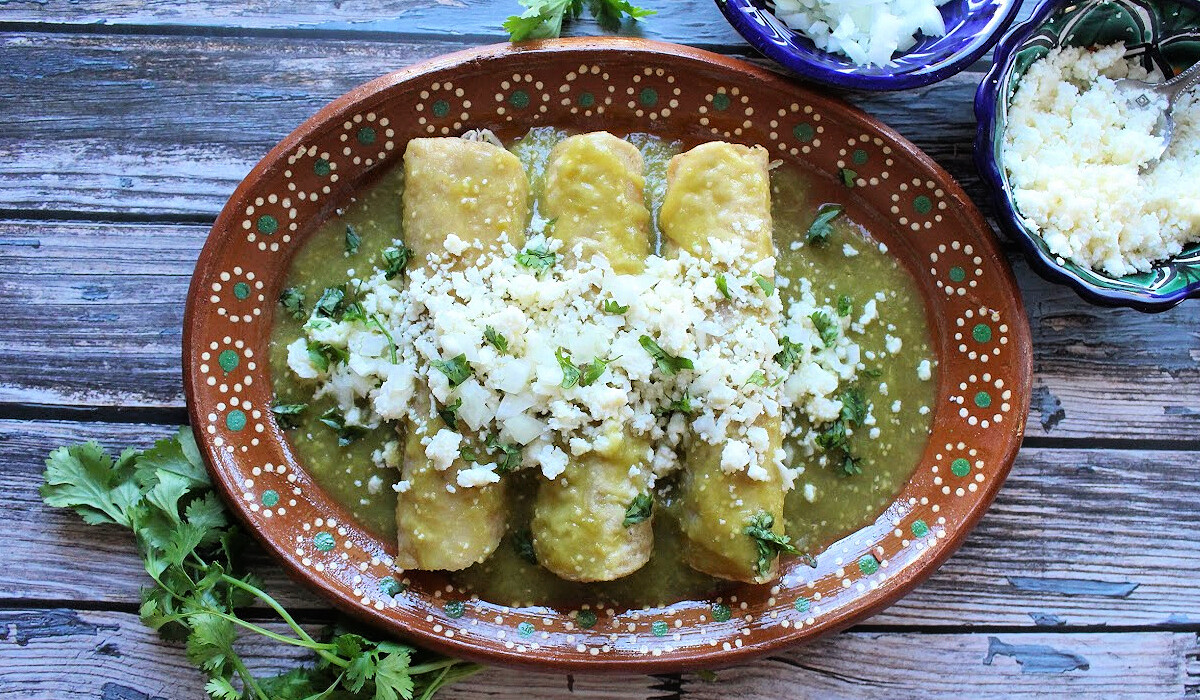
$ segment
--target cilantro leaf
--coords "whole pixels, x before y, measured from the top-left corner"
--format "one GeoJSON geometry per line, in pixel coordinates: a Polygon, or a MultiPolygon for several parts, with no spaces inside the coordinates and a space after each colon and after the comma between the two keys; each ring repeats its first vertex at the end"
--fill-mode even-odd
{"type": "Polygon", "coordinates": [[[88,524],[110,523],[132,527],[132,511],[142,497],[133,477],[132,453],[126,452],[115,463],[95,441],[69,447],[60,447],[49,454],[43,476],[45,482],[39,490],[43,500],[50,506],[74,509],[88,524]]]}
{"type": "Polygon", "coordinates": [[[837,312],[840,317],[849,317],[853,312],[853,300],[847,295],[843,294],[838,297],[837,304],[837,312]]]}
{"type": "MultiPolygon", "coordinates": [[[[582,13],[585,0],[519,0],[522,7],[526,8],[522,14],[508,17],[502,26],[510,35],[511,41],[517,42],[525,40],[560,37],[564,21],[577,19],[582,13]]],[[[604,29],[612,31],[619,29],[621,21],[626,16],[635,21],[654,15],[655,11],[635,6],[628,0],[588,0],[587,6],[591,14],[604,29]]]]}
{"type": "Polygon", "coordinates": [[[347,255],[352,255],[357,253],[360,247],[362,240],[360,236],[351,225],[346,225],[344,237],[344,250],[347,255]]]}
{"type": "Polygon", "coordinates": [[[594,358],[593,361],[580,367],[581,375],[579,379],[579,385],[584,387],[589,386],[596,382],[605,372],[609,363],[620,358],[594,358]]]}
{"type": "Polygon", "coordinates": [[[536,566],[538,562],[536,551],[533,546],[531,530],[527,529],[515,531],[512,542],[514,549],[518,556],[529,564],[536,566]]]}
{"type": "Polygon", "coordinates": [[[327,372],[332,364],[340,363],[349,362],[349,354],[348,350],[323,343],[308,341],[307,346],[307,354],[312,364],[321,372],[327,372]]]}
{"type": "Polygon", "coordinates": [[[775,292],[775,283],[772,281],[757,273],[753,273],[753,278],[756,283],[768,298],[775,292]]]}
{"type": "Polygon", "coordinates": [[[861,458],[856,457],[849,453],[845,453],[840,468],[841,473],[846,476],[855,476],[863,473],[861,465],[861,458]]]}
{"type": "Polygon", "coordinates": [[[625,512],[625,516],[622,525],[627,528],[635,524],[643,522],[651,518],[653,509],[654,501],[652,495],[648,493],[639,493],[631,501],[625,512]]]}
{"type": "Polygon", "coordinates": [[[667,375],[674,375],[684,369],[694,369],[693,361],[689,359],[672,355],[666,352],[648,335],[642,335],[639,339],[639,343],[655,361],[660,371],[667,375]]]}
{"type": "Polygon", "coordinates": [[[672,401],[667,407],[666,412],[671,413],[677,412],[685,414],[691,414],[695,409],[691,403],[692,399],[689,392],[685,390],[682,396],[678,399],[672,401]]]}
{"type": "Polygon", "coordinates": [[[851,169],[845,168],[840,168],[838,172],[839,178],[847,188],[854,188],[856,184],[856,180],[858,176],[857,172],[851,169]]]}
{"type": "Polygon", "coordinates": [[[303,291],[296,287],[289,287],[282,290],[279,298],[279,302],[287,313],[297,320],[304,320],[307,315],[304,307],[305,303],[305,295],[303,291]]]}
{"type": "Polygon", "coordinates": [[[866,401],[862,390],[856,387],[842,392],[839,397],[843,404],[840,415],[842,420],[851,425],[861,425],[866,417],[868,409],[866,401]]]}
{"type": "Polygon", "coordinates": [[[572,387],[579,383],[581,376],[581,372],[579,368],[574,365],[569,354],[561,346],[555,350],[555,356],[563,373],[563,378],[561,384],[562,388],[567,389],[572,387]]]}
{"type": "Polygon", "coordinates": [[[508,340],[491,326],[487,325],[484,332],[484,336],[487,342],[497,349],[502,356],[508,354],[508,340]]]}
{"type": "Polygon", "coordinates": [[[765,373],[760,369],[753,372],[743,385],[744,386],[748,385],[765,386],[767,385],[767,379],[765,373]]]}
{"type": "Polygon", "coordinates": [[[806,240],[813,243],[826,243],[833,233],[832,222],[842,214],[844,209],[841,205],[827,203],[820,206],[813,221],[808,228],[806,235],[806,240]]]}
{"type": "Polygon", "coordinates": [[[461,354],[449,360],[431,360],[430,364],[445,375],[449,381],[450,388],[454,388],[460,385],[473,375],[473,369],[470,363],[466,358],[465,354],[461,354]]]}
{"type": "Polygon", "coordinates": [[[499,451],[499,458],[496,462],[496,473],[504,474],[518,469],[522,463],[522,450],[520,445],[501,442],[497,433],[491,433],[485,443],[485,447],[494,452],[499,451]]]}
{"type": "Polygon", "coordinates": [[[463,403],[461,396],[455,400],[452,404],[446,404],[437,410],[438,415],[448,428],[457,432],[457,414],[463,403]]]}
{"type": "Polygon", "coordinates": [[[618,31],[624,14],[636,21],[655,14],[656,11],[635,6],[628,0],[589,0],[589,10],[603,28],[609,31],[618,31]]]}
{"type": "Polygon", "coordinates": [[[798,550],[792,545],[789,537],[773,531],[774,517],[766,511],[759,511],[748,523],[744,528],[743,533],[752,538],[756,545],[758,555],[755,565],[755,569],[759,576],[767,576],[771,570],[775,560],[780,553],[799,554],[798,550]]]}
{"type": "Polygon", "coordinates": [[[782,349],[773,356],[776,362],[781,366],[789,370],[802,360],[804,347],[801,344],[792,342],[786,335],[778,340],[782,349]]]}
{"type": "Polygon", "coordinates": [[[326,288],[317,302],[314,307],[314,312],[323,316],[331,318],[335,317],[345,298],[345,291],[341,286],[326,288]]]}
{"type": "Polygon", "coordinates": [[[361,425],[347,424],[345,416],[335,407],[331,407],[322,414],[318,420],[335,431],[338,437],[338,445],[343,447],[348,445],[360,438],[368,432],[367,428],[361,425]]]}
{"type": "Polygon", "coordinates": [[[822,310],[812,312],[810,318],[817,330],[825,347],[829,348],[834,346],[840,334],[840,328],[838,324],[834,322],[826,312],[822,310]]]}
{"type": "Polygon", "coordinates": [[[718,289],[726,299],[732,299],[728,284],[728,281],[724,273],[719,273],[715,279],[715,283],[718,289]]]}
{"type": "Polygon", "coordinates": [[[626,313],[631,308],[627,305],[623,306],[619,304],[614,300],[605,300],[602,305],[602,312],[609,314],[618,315],[626,313]]]}
{"type": "Polygon", "coordinates": [[[525,249],[518,253],[516,257],[517,262],[524,267],[530,268],[539,276],[544,273],[557,262],[557,254],[549,250],[543,245],[525,249]]]}
{"type": "Polygon", "coordinates": [[[288,404],[280,404],[276,403],[271,408],[272,413],[276,416],[277,421],[282,429],[293,429],[298,427],[298,418],[308,409],[308,404],[304,403],[288,404]]]}
{"type": "Polygon", "coordinates": [[[401,244],[384,249],[381,254],[384,264],[385,279],[391,280],[400,275],[407,265],[412,255],[412,250],[401,244]]]}

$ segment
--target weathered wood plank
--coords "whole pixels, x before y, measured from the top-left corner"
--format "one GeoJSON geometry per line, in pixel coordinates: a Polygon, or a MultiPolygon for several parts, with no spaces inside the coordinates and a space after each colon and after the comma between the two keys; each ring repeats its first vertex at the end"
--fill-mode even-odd
{"type": "MultiPolygon", "coordinates": [[[[850,632],[741,667],[720,671],[715,681],[706,681],[693,674],[676,677],[563,675],[491,668],[438,694],[444,700],[479,698],[522,700],[526,698],[612,698],[618,700],[658,698],[818,698],[1043,697],[1069,694],[1149,698],[1178,697],[1194,689],[1187,666],[1198,650],[1195,634],[1160,632],[1147,633],[885,634],[850,632]]],[[[0,611],[0,700],[67,700],[98,697],[149,700],[203,697],[201,675],[186,660],[180,647],[161,642],[130,613],[18,610],[0,611]]],[[[273,672],[304,659],[294,649],[254,639],[240,649],[255,672],[273,672]]]]}
{"type": "MultiPolygon", "coordinates": [[[[517,0],[382,0],[378,2],[323,0],[298,4],[284,0],[210,0],[182,5],[176,0],[10,0],[5,5],[0,21],[45,23],[53,25],[134,26],[147,28],[228,27],[237,30],[295,30],[303,32],[370,33],[381,36],[463,37],[479,43],[506,41],[509,35],[500,27],[508,16],[522,12],[517,0]]],[[[643,0],[638,3],[659,13],[643,23],[625,22],[619,34],[699,45],[742,43],[741,37],[727,24],[712,0],[643,0]]],[[[603,31],[591,19],[582,19],[566,26],[565,35],[593,35],[603,31]]]]}
{"type": "MultiPolygon", "coordinates": [[[[0,118],[7,126],[0,135],[0,156],[7,164],[0,176],[0,209],[93,212],[119,211],[127,214],[215,216],[242,176],[280,139],[326,103],[367,79],[466,45],[442,40],[397,43],[339,39],[237,38],[0,34],[0,51],[9,70],[0,74],[0,118]]],[[[982,204],[984,198],[970,158],[975,123],[970,101],[981,74],[969,71],[929,87],[897,94],[848,93],[843,96],[910,138],[948,169],[982,204]]]]}
{"type": "MultiPolygon", "coordinates": [[[[21,332],[0,336],[0,349],[8,360],[0,372],[0,401],[72,405],[181,407],[183,400],[179,366],[182,313],[190,272],[208,229],[202,225],[107,224],[12,221],[0,223],[0,315],[21,332]]],[[[1069,437],[1152,438],[1164,440],[1195,440],[1200,415],[1200,306],[1189,304],[1158,316],[1090,307],[1069,290],[1040,280],[1014,255],[1013,262],[1030,309],[1035,351],[1036,393],[1028,434],[1069,437]]]]}
{"type": "MultiPolygon", "coordinates": [[[[1200,478],[1198,453],[1030,449],[1023,451],[995,505],[963,547],[934,577],[890,610],[872,619],[868,624],[904,626],[1070,626],[1200,625],[1200,590],[1182,577],[1200,566],[1200,532],[1196,532],[1192,487],[1200,478]]],[[[144,579],[129,539],[118,530],[86,526],[71,513],[43,507],[37,494],[44,456],[55,446],[95,438],[115,450],[128,445],[144,446],[173,431],[170,427],[130,424],[0,421],[0,478],[6,485],[9,546],[0,549],[0,594],[11,601],[84,601],[133,604],[144,579]]],[[[310,608],[323,606],[320,599],[292,584],[258,552],[251,561],[270,589],[289,605],[310,608]]]]}

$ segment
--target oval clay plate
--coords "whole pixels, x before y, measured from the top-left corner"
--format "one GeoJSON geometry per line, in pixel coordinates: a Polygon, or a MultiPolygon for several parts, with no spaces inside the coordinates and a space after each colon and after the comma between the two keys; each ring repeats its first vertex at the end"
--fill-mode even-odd
{"type": "Polygon", "coordinates": [[[681,46],[626,39],[570,39],[455,53],[375,80],[337,99],[276,146],[239,186],[215,223],[197,265],[187,306],[183,363],[191,422],[218,484],[249,526],[288,569],[348,613],[447,654],[492,663],[581,671],[655,672],[727,665],[849,625],[890,605],[926,577],[952,553],[992,502],[1019,449],[1030,399],[1031,351],[1028,324],[1011,272],[978,211],[947,173],[893,130],[849,107],[739,61],[681,46]],[[924,300],[938,366],[932,434],[912,478],[876,521],[826,548],[815,568],[791,559],[773,586],[738,585],[720,598],[625,610],[586,604],[570,609],[514,608],[479,599],[449,585],[443,574],[396,572],[392,559],[396,546],[359,526],[305,473],[270,411],[273,400],[267,357],[271,324],[289,262],[310,232],[379,170],[399,163],[409,138],[489,127],[507,141],[540,124],[580,131],[650,132],[691,145],[718,139],[765,145],[776,158],[798,161],[832,179],[853,171],[849,197],[890,225],[871,231],[915,278],[924,300]]]}

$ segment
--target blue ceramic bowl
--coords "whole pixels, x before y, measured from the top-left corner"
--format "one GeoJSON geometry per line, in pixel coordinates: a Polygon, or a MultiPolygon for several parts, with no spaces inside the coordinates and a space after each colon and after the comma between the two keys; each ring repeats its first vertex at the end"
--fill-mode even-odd
{"type": "Polygon", "coordinates": [[[986,52],[1014,19],[1020,6],[1020,0],[951,0],[940,8],[948,31],[945,36],[923,38],[908,51],[897,55],[889,64],[882,66],[858,66],[845,57],[820,50],[805,36],[789,28],[770,11],[770,0],[716,0],[717,5],[734,28],[761,53],[802,77],[834,87],[882,91],[915,88],[942,80],[966,68],[986,52]]]}
{"type": "Polygon", "coordinates": [[[1026,227],[1015,206],[1001,153],[1009,103],[1021,78],[1032,63],[1058,46],[1087,46],[1125,41],[1130,54],[1169,76],[1200,60],[1200,2],[1193,0],[1166,1],[1134,0],[1046,0],[1026,22],[1016,25],[997,45],[994,64],[976,92],[975,106],[978,128],[974,155],[980,174],[991,191],[1002,227],[1022,248],[1035,271],[1048,280],[1069,285],[1090,302],[1111,306],[1125,306],[1148,312],[1164,311],[1191,297],[1200,297],[1200,241],[1187,247],[1182,253],[1155,266],[1150,272],[1114,278],[1053,255],[1041,237],[1026,227]]]}

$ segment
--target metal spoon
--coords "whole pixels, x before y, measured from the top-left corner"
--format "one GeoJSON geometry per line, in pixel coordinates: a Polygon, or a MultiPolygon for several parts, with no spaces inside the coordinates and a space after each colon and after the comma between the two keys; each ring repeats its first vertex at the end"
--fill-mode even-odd
{"type": "Polygon", "coordinates": [[[1172,138],[1174,125],[1172,114],[1177,97],[1200,82],[1200,61],[1169,80],[1159,83],[1152,83],[1131,79],[1123,79],[1115,81],[1116,87],[1120,90],[1128,92],[1131,102],[1142,108],[1148,107],[1160,96],[1166,98],[1166,108],[1160,114],[1154,130],[1155,134],[1162,138],[1162,148],[1155,157],[1144,163],[1141,169],[1145,170],[1153,168],[1165,152],[1172,138]]]}

